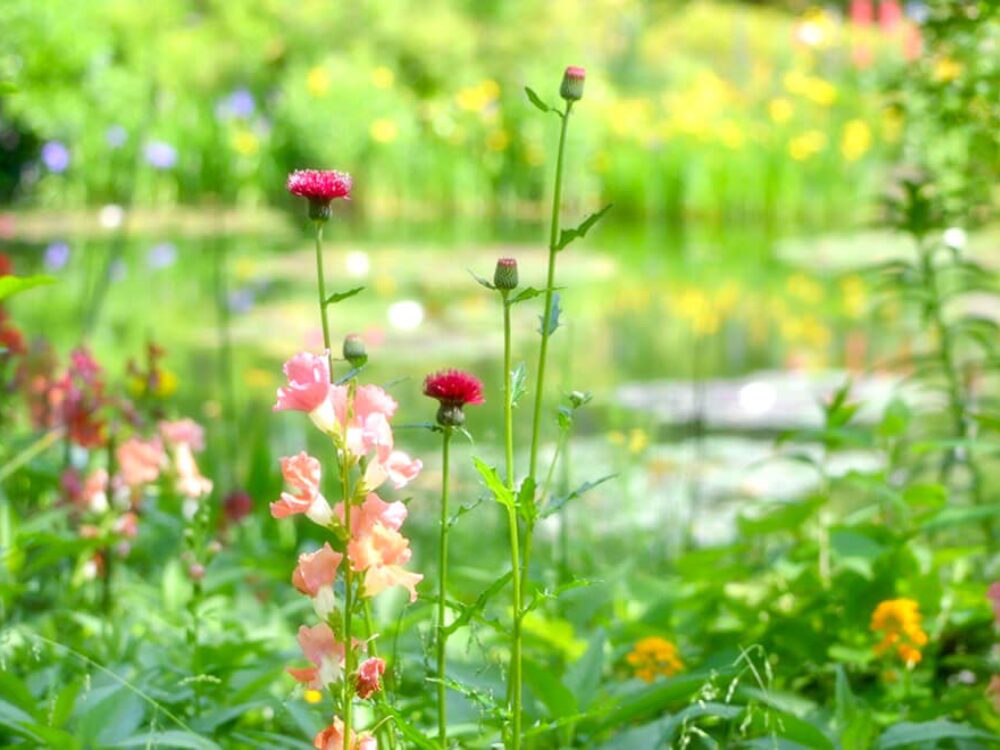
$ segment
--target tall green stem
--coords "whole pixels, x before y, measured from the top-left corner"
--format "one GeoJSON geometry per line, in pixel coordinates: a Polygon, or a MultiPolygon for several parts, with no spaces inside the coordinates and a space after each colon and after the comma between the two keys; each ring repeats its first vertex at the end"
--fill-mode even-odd
{"type": "Polygon", "coordinates": [[[448,512],[450,461],[450,443],[452,431],[451,427],[444,427],[442,447],[442,483],[439,536],[439,581],[437,611],[437,653],[438,739],[442,748],[447,748],[447,725],[445,671],[447,638],[445,617],[446,613],[445,601],[447,586],[449,516],[448,512]]]}
{"type": "MultiPolygon", "coordinates": [[[[344,750],[351,750],[353,688],[351,677],[354,672],[354,655],[352,631],[353,589],[353,574],[349,559],[344,567],[345,585],[343,622],[345,662],[341,696],[344,730],[344,750]]],[[[350,533],[351,525],[351,499],[349,465],[345,446],[340,462],[344,509],[344,526],[350,533]]],[[[349,389],[348,412],[353,401],[353,380],[349,389]]]]}
{"type": "Polygon", "coordinates": [[[328,353],[331,376],[333,371],[333,357],[328,319],[328,310],[323,259],[322,243],[323,231],[323,222],[318,220],[314,222],[316,227],[315,238],[315,248],[318,285],[317,286],[323,336],[324,346],[328,353]]]}
{"type": "MultiPolygon", "coordinates": [[[[375,631],[374,621],[370,599],[366,598],[363,601],[363,612],[365,620],[365,625],[368,636],[368,653],[373,658],[378,658],[378,649],[374,639],[375,631]]],[[[395,750],[396,742],[394,726],[389,722],[380,722],[377,730],[380,746],[385,739],[390,750],[395,750]]],[[[383,678],[382,689],[376,693],[376,701],[381,710],[389,704],[386,694],[389,688],[389,674],[388,670],[383,678]]],[[[379,719],[389,715],[382,710],[379,719]]]]}
{"type": "MultiPolygon", "coordinates": [[[[512,570],[512,632],[510,666],[510,707],[512,719],[510,745],[515,750],[520,747],[522,702],[522,638],[521,625],[522,617],[521,584],[519,553],[519,530],[517,513],[514,507],[507,507],[512,570]]],[[[511,376],[511,333],[510,304],[507,291],[502,291],[504,335],[504,406],[506,477],[507,486],[513,495],[515,484],[514,452],[513,445],[513,398],[511,376]]]]}

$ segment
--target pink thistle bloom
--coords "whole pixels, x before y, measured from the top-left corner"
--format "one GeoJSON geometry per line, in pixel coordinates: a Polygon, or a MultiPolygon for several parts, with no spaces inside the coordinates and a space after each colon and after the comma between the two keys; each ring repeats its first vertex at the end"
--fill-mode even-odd
{"type": "Polygon", "coordinates": [[[338,642],[331,628],[325,622],[311,627],[301,626],[298,633],[298,641],[304,656],[314,666],[303,668],[290,668],[286,670],[293,678],[313,689],[323,689],[326,685],[336,682],[341,678],[345,659],[345,651],[344,644],[338,642]]]}
{"type": "Polygon", "coordinates": [[[390,528],[379,522],[375,522],[370,529],[361,533],[348,543],[348,554],[354,571],[365,573],[363,592],[366,597],[373,597],[392,586],[401,585],[409,591],[411,603],[417,599],[415,586],[423,579],[422,575],[406,571],[402,566],[410,560],[412,553],[409,547],[409,541],[397,530],[390,528]]]}
{"type": "Polygon", "coordinates": [[[350,198],[352,179],[348,173],[341,172],[334,170],[318,170],[306,169],[293,171],[288,177],[286,185],[289,192],[294,195],[306,198],[311,201],[329,202],[335,199],[350,198]]]}
{"type": "Polygon", "coordinates": [[[167,444],[172,446],[183,445],[189,446],[191,450],[198,452],[202,451],[205,445],[203,428],[193,420],[187,418],[174,421],[161,421],[159,425],[160,435],[167,444]]]}
{"type": "Polygon", "coordinates": [[[332,586],[336,577],[337,570],[341,562],[343,555],[333,550],[328,543],[324,543],[323,547],[313,553],[304,553],[298,557],[298,564],[292,575],[292,582],[296,589],[312,598],[318,596],[323,588],[332,586]]]}
{"type": "Polygon", "coordinates": [[[159,478],[161,469],[165,461],[165,456],[161,442],[158,438],[147,441],[136,438],[131,438],[117,447],[116,456],[122,479],[127,486],[133,489],[155,481],[159,478]]]}
{"type": "MultiPolygon", "coordinates": [[[[315,736],[313,744],[316,750],[344,750],[345,746],[344,729],[343,721],[339,718],[334,718],[333,723],[315,736]]],[[[377,740],[370,732],[362,732],[356,735],[352,729],[349,750],[377,750],[377,740]]]]}
{"type": "Polygon", "coordinates": [[[290,515],[304,513],[314,522],[322,526],[327,526],[332,518],[332,511],[327,501],[319,491],[321,472],[320,461],[301,451],[297,456],[281,458],[282,472],[285,482],[292,488],[293,492],[283,492],[279,500],[270,504],[271,515],[275,518],[284,518],[290,515]]]}
{"type": "Polygon", "coordinates": [[[293,356],[284,364],[283,371],[288,381],[287,385],[278,389],[274,411],[290,410],[307,412],[319,429],[329,434],[334,431],[334,419],[333,406],[330,398],[333,387],[330,382],[329,362],[326,354],[320,356],[305,352],[293,356]]]}
{"type": "Polygon", "coordinates": [[[438,400],[442,405],[462,407],[466,405],[476,405],[484,403],[482,382],[470,373],[455,369],[447,369],[427,376],[424,383],[423,393],[427,396],[438,400]]]}
{"type": "Polygon", "coordinates": [[[585,69],[578,66],[570,66],[565,69],[563,80],[561,84],[560,91],[561,97],[569,101],[576,101],[581,99],[583,94],[585,79],[585,69]]]}
{"type": "Polygon", "coordinates": [[[388,479],[396,489],[401,489],[418,476],[423,467],[422,461],[418,459],[412,459],[405,452],[393,450],[384,462],[376,460],[369,463],[364,476],[364,485],[368,490],[373,491],[379,487],[388,479]]]}
{"type": "Polygon", "coordinates": [[[384,659],[372,657],[366,660],[358,667],[355,677],[355,685],[356,691],[359,697],[364,700],[369,698],[381,689],[381,676],[385,673],[386,665],[384,659]]]}

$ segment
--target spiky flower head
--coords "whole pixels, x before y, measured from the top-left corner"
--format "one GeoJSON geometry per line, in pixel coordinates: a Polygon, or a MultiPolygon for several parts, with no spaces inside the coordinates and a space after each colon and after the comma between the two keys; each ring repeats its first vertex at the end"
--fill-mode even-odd
{"type": "Polygon", "coordinates": [[[349,200],[352,186],[352,177],[347,173],[331,170],[307,170],[294,170],[288,177],[286,187],[291,194],[306,198],[309,202],[309,218],[319,221],[325,221],[331,216],[331,201],[342,198],[349,200]]]}
{"type": "Polygon", "coordinates": [[[424,383],[423,394],[437,400],[440,404],[436,419],[440,425],[449,427],[460,426],[464,423],[463,407],[467,405],[476,405],[484,403],[482,382],[470,373],[455,369],[447,369],[427,376],[424,383]]]}
{"type": "Polygon", "coordinates": [[[519,282],[517,261],[513,258],[500,258],[497,262],[494,277],[494,284],[497,289],[505,291],[513,290],[517,287],[519,282]]]}
{"type": "Polygon", "coordinates": [[[570,66],[566,68],[560,89],[560,94],[562,98],[568,101],[577,101],[581,99],[583,94],[585,78],[585,69],[577,66],[570,66]]]}

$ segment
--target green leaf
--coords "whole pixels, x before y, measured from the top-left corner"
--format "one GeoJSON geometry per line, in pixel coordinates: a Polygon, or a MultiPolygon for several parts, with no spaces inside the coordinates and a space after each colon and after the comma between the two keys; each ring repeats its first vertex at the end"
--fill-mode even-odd
{"type": "Polygon", "coordinates": [[[0,80],[0,95],[8,95],[12,94],[17,93],[18,89],[16,84],[12,81],[6,80],[0,80]]]}
{"type": "Polygon", "coordinates": [[[6,276],[0,277],[0,301],[3,301],[27,290],[40,286],[52,284],[56,282],[56,278],[46,275],[37,275],[28,277],[12,276],[6,276]]]}
{"type": "Polygon", "coordinates": [[[533,287],[526,287],[520,291],[515,296],[510,299],[509,304],[513,305],[522,302],[537,298],[545,293],[545,289],[537,289],[533,287]]]}
{"type": "Polygon", "coordinates": [[[942,485],[935,483],[916,483],[908,486],[904,489],[902,497],[906,503],[915,506],[929,506],[936,509],[946,506],[948,496],[947,489],[942,485]]]}
{"type": "Polygon", "coordinates": [[[548,517],[559,510],[568,503],[580,497],[592,489],[616,477],[618,474],[610,474],[591,481],[586,481],[568,493],[564,495],[556,497],[550,502],[545,505],[540,514],[542,518],[548,517]]]}
{"type": "Polygon", "coordinates": [[[572,691],[564,684],[558,678],[551,669],[531,660],[525,660],[523,664],[525,681],[527,685],[536,698],[546,707],[550,716],[557,719],[564,716],[576,714],[578,710],[577,700],[572,691]]]}
{"type": "Polygon", "coordinates": [[[863,709],[859,701],[852,692],[843,664],[837,664],[836,669],[835,696],[835,720],[842,750],[866,750],[871,747],[871,742],[875,729],[874,721],[869,711],[863,709]]]}
{"type": "Polygon", "coordinates": [[[946,720],[936,720],[925,722],[902,722],[886,730],[880,737],[875,746],[876,750],[888,750],[892,748],[902,748],[915,745],[925,746],[929,743],[944,739],[975,740],[991,744],[1000,744],[1000,736],[965,725],[946,720]]]}
{"type": "Polygon", "coordinates": [[[539,327],[538,332],[550,335],[558,329],[561,314],[560,301],[560,294],[554,293],[552,299],[552,306],[548,321],[547,330],[543,330],[544,320],[544,316],[539,316],[539,327]]]}
{"type": "Polygon", "coordinates": [[[470,270],[469,269],[469,274],[475,279],[477,283],[486,288],[492,290],[496,290],[497,288],[493,283],[486,278],[481,276],[470,270]]]}
{"type": "Polygon", "coordinates": [[[553,107],[544,102],[532,88],[525,86],[525,92],[530,102],[538,109],[543,112],[547,112],[554,111],[553,107]]]}
{"type": "Polygon", "coordinates": [[[510,382],[512,406],[516,407],[527,390],[527,376],[525,363],[521,362],[510,372],[510,382]]]}
{"type": "Polygon", "coordinates": [[[603,630],[599,628],[592,636],[587,650],[582,657],[569,667],[566,674],[565,681],[569,686],[581,710],[589,707],[596,695],[603,674],[604,660],[605,635],[603,630]]]}
{"type": "Polygon", "coordinates": [[[473,462],[477,470],[487,487],[498,502],[507,507],[515,508],[516,506],[514,495],[506,486],[500,478],[495,468],[488,465],[481,459],[477,457],[473,457],[473,462]]]}
{"type": "Polygon", "coordinates": [[[427,738],[419,729],[409,722],[395,709],[387,705],[383,705],[379,708],[389,716],[391,716],[396,726],[405,739],[412,743],[412,747],[424,750],[440,750],[437,743],[427,738]]]}
{"type": "Polygon", "coordinates": [[[343,301],[358,294],[366,288],[363,286],[359,286],[346,291],[333,293],[327,297],[325,305],[331,305],[343,301]]]}
{"type": "Polygon", "coordinates": [[[529,525],[533,525],[538,517],[538,510],[535,496],[536,484],[535,479],[529,476],[524,478],[518,491],[517,498],[517,504],[521,515],[529,525]]]}
{"type": "Polygon", "coordinates": [[[613,204],[608,204],[597,212],[590,215],[580,224],[575,228],[561,230],[559,239],[554,249],[559,252],[576,239],[584,237],[593,226],[609,211],[613,204]]]}
{"type": "Polygon", "coordinates": [[[189,732],[178,730],[169,730],[165,731],[154,731],[134,735],[109,745],[107,747],[122,748],[132,748],[136,747],[147,748],[177,748],[185,750],[220,750],[220,746],[211,740],[189,732]]]}
{"type": "Polygon", "coordinates": [[[945,528],[981,522],[1000,515],[1000,504],[995,503],[990,505],[974,506],[948,507],[943,509],[932,518],[922,524],[923,531],[934,531],[945,528]]]}
{"type": "Polygon", "coordinates": [[[456,619],[451,622],[444,630],[445,634],[449,635],[466,625],[477,615],[482,612],[490,600],[505,587],[512,577],[512,572],[508,571],[494,582],[478,596],[474,603],[464,607],[456,619]]]}

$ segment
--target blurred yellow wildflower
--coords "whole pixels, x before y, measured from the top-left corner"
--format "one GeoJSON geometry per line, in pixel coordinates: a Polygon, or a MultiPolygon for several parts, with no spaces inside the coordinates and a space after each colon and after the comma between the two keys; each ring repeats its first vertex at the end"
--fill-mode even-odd
{"type": "Polygon", "coordinates": [[[784,87],[788,92],[805,98],[821,106],[830,106],[835,102],[838,94],[836,87],[831,83],[822,78],[808,75],[802,71],[792,70],[785,74],[782,79],[784,87]]]}
{"type": "Polygon", "coordinates": [[[700,289],[691,288],[672,298],[672,306],[676,315],[687,321],[696,334],[709,335],[717,332],[721,323],[720,317],[707,294],[700,289]]]}
{"type": "Polygon", "coordinates": [[[510,140],[508,133],[502,129],[494,129],[486,136],[486,144],[487,148],[493,151],[503,151],[508,147],[510,140]]]}
{"type": "Polygon", "coordinates": [[[919,605],[915,600],[907,598],[880,601],[873,613],[870,628],[874,633],[882,635],[882,640],[873,647],[877,656],[893,651],[911,668],[921,661],[922,655],[920,648],[927,644],[929,638],[922,628],[922,616],[919,610],[919,605]]]}
{"type": "Polygon", "coordinates": [[[321,692],[317,690],[310,689],[305,691],[304,695],[304,699],[307,703],[312,704],[316,704],[321,702],[323,696],[321,692]]]}
{"type": "Polygon", "coordinates": [[[951,82],[959,77],[964,71],[964,64],[946,56],[936,59],[933,66],[933,77],[935,81],[945,83],[951,82]]]}
{"type": "Polygon", "coordinates": [[[394,74],[392,70],[385,66],[378,66],[372,70],[371,77],[372,84],[377,88],[382,89],[387,89],[393,86],[394,80],[394,74]]]}
{"type": "Polygon", "coordinates": [[[636,677],[648,683],[653,682],[657,676],[672,676],[683,669],[684,665],[674,644],[664,638],[653,636],[642,639],[636,643],[633,650],[626,657],[628,664],[632,666],[636,677]]]}
{"type": "Polygon", "coordinates": [[[481,113],[496,101],[500,93],[499,83],[491,79],[485,79],[478,84],[460,89],[456,96],[456,102],[461,109],[468,111],[481,113]]]}
{"type": "Polygon", "coordinates": [[[261,368],[249,368],[243,371],[243,380],[246,385],[253,389],[264,389],[272,387],[276,382],[274,374],[269,370],[261,368]]]}
{"type": "Polygon", "coordinates": [[[178,377],[174,372],[164,369],[160,369],[152,393],[159,398],[167,398],[171,396],[176,392],[178,385],[178,377]]]}
{"type": "Polygon", "coordinates": [[[378,143],[386,144],[395,141],[399,134],[399,128],[395,121],[389,118],[378,118],[372,122],[369,129],[369,133],[372,139],[378,143]]]}
{"type": "Polygon", "coordinates": [[[640,428],[633,428],[629,434],[628,451],[633,454],[638,454],[643,452],[649,444],[649,437],[647,432],[640,428]]]}
{"type": "Polygon", "coordinates": [[[816,130],[811,130],[791,139],[788,144],[788,150],[791,157],[798,161],[804,161],[809,159],[826,149],[828,141],[827,137],[822,131],[816,130]]]}
{"type": "Polygon", "coordinates": [[[623,445],[625,441],[625,435],[620,431],[615,430],[608,433],[607,438],[609,442],[615,445],[623,445]]]}
{"type": "Polygon", "coordinates": [[[840,283],[840,289],[843,308],[847,317],[858,318],[862,316],[866,310],[868,298],[867,289],[865,283],[861,277],[854,275],[844,278],[840,283]]]}
{"type": "Polygon", "coordinates": [[[859,119],[852,119],[845,124],[841,141],[841,152],[845,159],[850,162],[857,161],[872,147],[872,135],[871,130],[867,123],[859,119]]]}
{"type": "Polygon", "coordinates": [[[891,107],[884,110],[882,118],[881,129],[881,139],[887,143],[895,143],[899,141],[902,133],[904,122],[904,118],[902,113],[898,108],[891,107]]]}
{"type": "Polygon", "coordinates": [[[232,145],[235,151],[244,156],[252,156],[258,153],[260,144],[258,138],[252,131],[245,129],[239,129],[233,134],[232,141],[232,145]]]}
{"type": "Polygon", "coordinates": [[[320,97],[326,94],[329,90],[331,82],[329,74],[325,67],[321,66],[315,66],[308,71],[306,84],[308,93],[314,97],[320,97]]]}
{"type": "Polygon", "coordinates": [[[718,128],[718,136],[723,145],[731,149],[736,150],[740,149],[744,146],[746,139],[745,133],[739,124],[733,120],[729,119],[725,119],[720,124],[718,128]]]}
{"type": "Polygon", "coordinates": [[[779,97],[770,101],[768,105],[768,112],[772,121],[777,124],[782,124],[788,122],[794,114],[794,107],[790,100],[784,97],[779,97]]]}
{"type": "Polygon", "coordinates": [[[823,295],[823,287],[817,281],[802,273],[795,273],[790,276],[785,284],[789,295],[802,301],[811,306],[817,304],[822,301],[823,295]]]}

